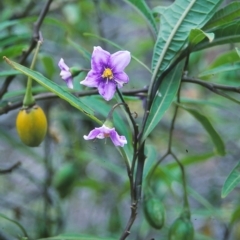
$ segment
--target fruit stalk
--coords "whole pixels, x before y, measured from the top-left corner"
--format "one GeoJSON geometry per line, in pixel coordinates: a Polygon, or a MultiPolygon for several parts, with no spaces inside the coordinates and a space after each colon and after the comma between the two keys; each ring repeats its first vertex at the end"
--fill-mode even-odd
{"type": "MultiPolygon", "coordinates": [[[[26,90],[26,91],[23,101],[23,107],[27,107],[32,106],[35,104],[35,100],[32,94],[32,81],[31,77],[28,77],[27,85],[26,90]]],[[[32,62],[30,68],[32,71],[34,67],[36,62],[37,57],[40,47],[42,43],[41,41],[38,41],[37,45],[32,62]]]]}

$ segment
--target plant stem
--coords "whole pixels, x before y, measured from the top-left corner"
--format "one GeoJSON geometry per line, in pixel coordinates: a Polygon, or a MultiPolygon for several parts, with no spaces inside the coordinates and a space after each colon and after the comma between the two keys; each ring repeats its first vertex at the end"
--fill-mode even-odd
{"type": "MultiPolygon", "coordinates": [[[[32,94],[32,81],[31,77],[28,77],[27,85],[26,90],[25,97],[24,95],[23,105],[24,107],[28,107],[33,105],[35,104],[35,100],[32,94]]],[[[32,62],[30,68],[32,70],[34,68],[36,61],[39,50],[42,42],[40,41],[38,41],[37,45],[32,62]]]]}

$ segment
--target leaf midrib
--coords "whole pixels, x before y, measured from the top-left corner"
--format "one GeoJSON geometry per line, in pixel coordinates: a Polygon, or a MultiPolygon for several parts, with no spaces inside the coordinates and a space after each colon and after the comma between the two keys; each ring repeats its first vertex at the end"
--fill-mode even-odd
{"type": "Polygon", "coordinates": [[[174,26],[173,30],[169,36],[163,49],[159,59],[156,66],[155,67],[151,80],[151,84],[149,90],[151,90],[152,86],[153,83],[155,79],[160,66],[166,53],[168,49],[170,44],[171,44],[172,40],[173,37],[184,20],[186,16],[194,4],[195,4],[196,0],[193,0],[185,10],[181,16],[175,27],[174,26]]]}

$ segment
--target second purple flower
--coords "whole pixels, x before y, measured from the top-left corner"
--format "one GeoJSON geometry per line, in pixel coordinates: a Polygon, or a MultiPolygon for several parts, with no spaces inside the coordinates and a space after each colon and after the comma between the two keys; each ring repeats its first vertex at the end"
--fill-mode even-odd
{"type": "Polygon", "coordinates": [[[112,99],[116,91],[116,87],[120,88],[129,81],[128,75],[124,71],[125,67],[128,65],[131,59],[130,51],[119,51],[113,54],[111,54],[99,47],[94,47],[91,60],[91,69],[84,80],[79,83],[89,87],[94,87],[98,88],[98,92],[104,99],[108,101],[112,99]]]}

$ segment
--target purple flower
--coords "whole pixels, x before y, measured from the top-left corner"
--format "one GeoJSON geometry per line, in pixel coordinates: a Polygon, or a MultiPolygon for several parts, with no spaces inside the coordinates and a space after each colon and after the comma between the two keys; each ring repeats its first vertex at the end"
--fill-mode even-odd
{"type": "Polygon", "coordinates": [[[73,79],[72,74],[69,67],[65,64],[63,59],[61,58],[58,64],[58,65],[61,70],[60,74],[61,78],[65,81],[68,87],[69,88],[73,89],[73,79]]]}
{"type": "Polygon", "coordinates": [[[130,63],[131,56],[129,51],[119,51],[111,55],[110,53],[104,50],[99,46],[94,48],[91,60],[91,69],[84,80],[80,82],[80,83],[89,87],[94,87],[98,88],[99,93],[107,101],[111,100],[114,95],[117,86],[120,88],[129,81],[128,75],[124,71],[125,67],[130,63]]]}
{"type": "Polygon", "coordinates": [[[108,137],[110,137],[112,141],[115,146],[119,146],[123,147],[125,143],[126,144],[127,144],[127,140],[126,140],[125,136],[119,136],[117,132],[116,133],[115,128],[108,128],[107,126],[103,125],[102,127],[96,128],[89,133],[87,137],[86,135],[83,136],[85,140],[89,140],[97,138],[102,139],[108,137]]]}

